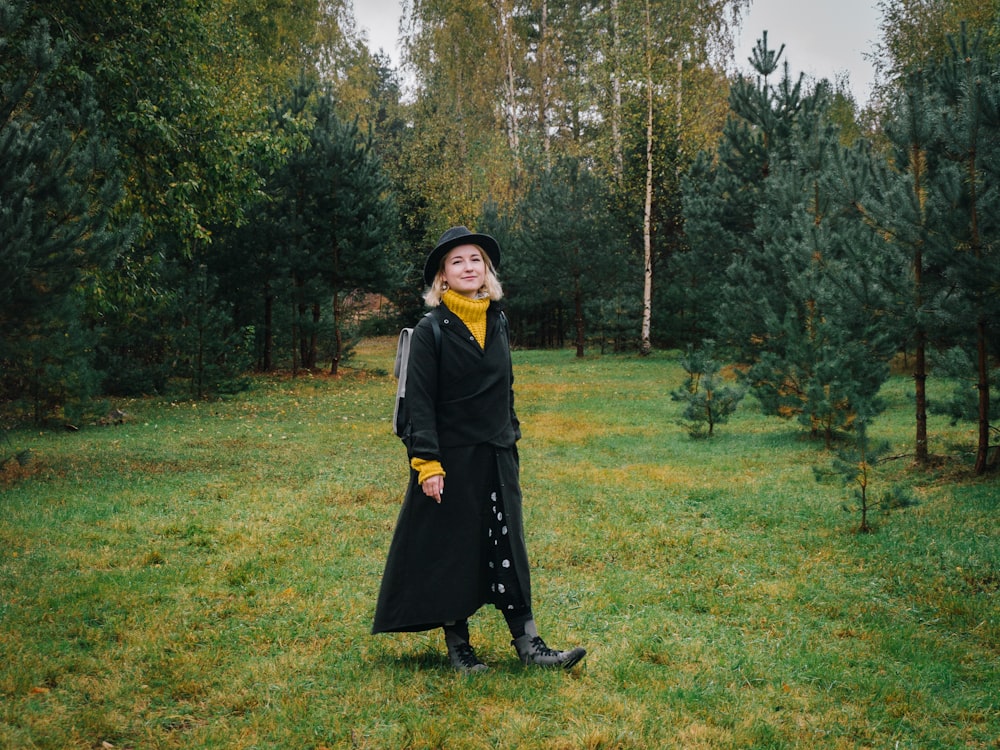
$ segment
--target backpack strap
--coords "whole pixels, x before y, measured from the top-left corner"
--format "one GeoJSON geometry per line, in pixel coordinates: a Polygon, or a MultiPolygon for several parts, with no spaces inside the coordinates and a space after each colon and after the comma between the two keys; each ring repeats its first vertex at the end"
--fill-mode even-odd
{"type": "Polygon", "coordinates": [[[440,324],[433,310],[426,313],[425,316],[430,319],[432,329],[434,338],[435,348],[435,352],[440,357],[442,334],[440,324]]]}
{"type": "MultiPolygon", "coordinates": [[[[409,358],[410,358],[410,345],[413,333],[413,328],[407,327],[400,330],[394,365],[394,374],[397,379],[397,388],[392,420],[393,432],[406,442],[408,429],[408,414],[404,414],[407,424],[400,424],[401,414],[406,395],[409,358]]],[[[425,314],[429,318],[433,335],[436,357],[440,357],[442,339],[441,326],[432,311],[425,314]]]]}
{"type": "MultiPolygon", "coordinates": [[[[397,344],[393,375],[398,379],[403,378],[405,381],[405,375],[408,367],[409,351],[409,340],[412,334],[412,328],[403,328],[400,332],[397,344]]],[[[405,392],[405,382],[400,388],[405,392]]]]}
{"type": "MultiPolygon", "coordinates": [[[[405,376],[408,368],[409,352],[409,341],[412,335],[413,329],[408,327],[400,330],[394,364],[394,376],[398,379],[402,377],[403,381],[401,387],[402,395],[405,395],[405,376]]],[[[435,351],[440,354],[442,335],[440,325],[431,311],[425,314],[430,318],[435,344],[435,351]]]]}
{"type": "Polygon", "coordinates": [[[400,332],[397,347],[394,369],[394,374],[397,379],[397,388],[392,417],[392,426],[394,434],[401,435],[403,427],[399,422],[401,405],[405,397],[409,355],[410,341],[412,334],[412,328],[403,328],[400,332]]]}

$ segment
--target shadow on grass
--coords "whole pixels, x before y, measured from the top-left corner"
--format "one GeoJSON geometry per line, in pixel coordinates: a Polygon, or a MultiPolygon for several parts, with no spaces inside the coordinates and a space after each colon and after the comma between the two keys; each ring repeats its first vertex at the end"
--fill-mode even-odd
{"type": "Polygon", "coordinates": [[[481,659],[489,666],[488,671],[477,675],[460,675],[452,667],[443,649],[440,653],[431,651],[404,653],[392,653],[387,651],[371,654],[370,659],[374,667],[397,673],[423,674],[429,677],[438,677],[452,675],[476,678],[487,678],[491,675],[507,677],[527,677],[531,675],[556,674],[569,674],[578,672],[585,667],[581,664],[569,671],[552,668],[526,667],[514,656],[487,654],[480,654],[481,659]]]}
{"type": "Polygon", "coordinates": [[[398,653],[384,652],[372,654],[371,659],[375,666],[392,670],[418,672],[423,671],[446,671],[451,669],[445,653],[424,652],[398,653]]]}

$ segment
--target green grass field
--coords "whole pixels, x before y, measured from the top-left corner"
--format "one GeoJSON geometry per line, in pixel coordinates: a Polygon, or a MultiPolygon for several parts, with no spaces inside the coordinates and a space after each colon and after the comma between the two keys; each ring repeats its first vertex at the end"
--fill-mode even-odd
{"type": "MultiPolygon", "coordinates": [[[[667,396],[684,376],[674,356],[573,358],[571,351],[515,353],[525,507],[537,621],[550,646],[585,645],[590,654],[574,673],[525,670],[517,661],[499,613],[484,609],[472,619],[474,643],[491,670],[478,676],[459,676],[447,665],[440,633],[371,636],[368,631],[382,567],[406,480],[405,452],[390,429],[393,340],[366,341],[341,378],[259,379],[251,392],[215,402],[129,401],[117,405],[129,414],[124,425],[87,427],[76,433],[11,430],[0,444],[0,458],[30,448],[33,459],[23,468],[10,461],[0,481],[0,746],[8,748],[842,748],[1000,748],[1000,494],[996,478],[974,479],[961,458],[918,473],[910,465],[913,427],[908,379],[896,376],[885,390],[891,409],[874,424],[871,437],[889,439],[899,457],[878,467],[875,489],[900,481],[911,487],[917,504],[873,516],[876,533],[860,535],[844,489],[815,483],[812,468],[829,458],[796,424],[762,417],[749,399],[713,439],[693,441],[676,421],[681,407],[667,396]]],[[[970,451],[974,429],[931,417],[932,453],[970,451]]]]}

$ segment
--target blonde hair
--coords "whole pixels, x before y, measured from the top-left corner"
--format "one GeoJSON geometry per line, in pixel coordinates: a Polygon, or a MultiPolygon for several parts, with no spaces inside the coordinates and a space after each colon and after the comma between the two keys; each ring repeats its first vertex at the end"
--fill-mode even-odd
{"type": "MultiPolygon", "coordinates": [[[[478,298],[488,297],[492,301],[499,301],[503,296],[502,286],[489,256],[480,246],[476,245],[485,263],[486,270],[484,282],[477,295],[478,298]]],[[[438,307],[442,301],[442,296],[446,290],[442,268],[447,254],[442,259],[441,264],[430,287],[424,293],[423,298],[427,307],[438,307]]]]}

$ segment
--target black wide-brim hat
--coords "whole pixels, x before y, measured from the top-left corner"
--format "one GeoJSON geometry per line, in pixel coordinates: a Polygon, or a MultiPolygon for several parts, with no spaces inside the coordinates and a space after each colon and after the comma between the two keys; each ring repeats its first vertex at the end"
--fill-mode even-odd
{"type": "Polygon", "coordinates": [[[423,276],[425,282],[428,286],[432,285],[441,265],[444,256],[453,248],[462,245],[469,244],[478,246],[486,253],[490,260],[494,269],[499,268],[501,256],[499,244],[493,237],[483,234],[474,233],[464,226],[457,226],[449,229],[442,234],[437,244],[426,259],[423,276]]]}

